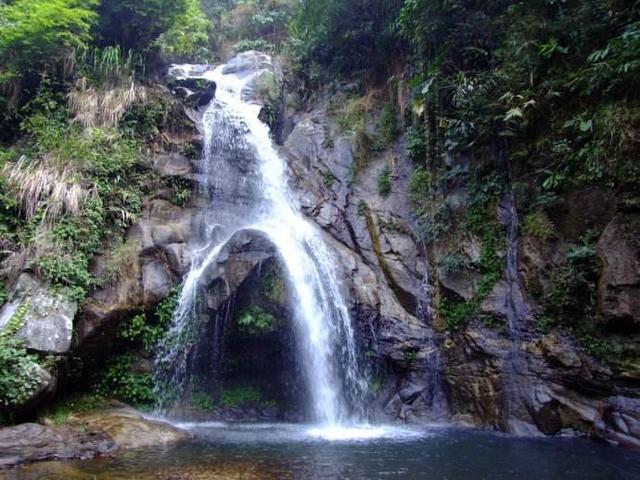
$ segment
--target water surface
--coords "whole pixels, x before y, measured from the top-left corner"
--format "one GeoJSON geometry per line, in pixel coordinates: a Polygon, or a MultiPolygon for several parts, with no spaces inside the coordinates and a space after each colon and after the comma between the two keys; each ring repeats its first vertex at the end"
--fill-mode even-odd
{"type": "Polygon", "coordinates": [[[375,479],[444,480],[517,479],[521,480],[594,479],[610,480],[623,479],[640,479],[640,455],[620,448],[579,439],[564,438],[548,439],[525,439],[478,431],[435,427],[416,429],[395,429],[388,427],[350,429],[324,429],[298,425],[267,424],[259,425],[209,423],[188,425],[197,437],[193,442],[171,448],[160,448],[126,452],[115,458],[104,458],[81,462],[51,462],[27,466],[17,470],[0,473],[0,480],[71,480],[84,479],[107,480],[204,480],[305,480],[370,480],[375,479]]]}

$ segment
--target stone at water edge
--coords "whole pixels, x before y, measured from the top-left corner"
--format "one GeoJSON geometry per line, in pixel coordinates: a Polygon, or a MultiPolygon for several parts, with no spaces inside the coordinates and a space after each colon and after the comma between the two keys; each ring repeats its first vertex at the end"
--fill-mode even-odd
{"type": "Polygon", "coordinates": [[[192,438],[188,432],[161,421],[146,418],[139,412],[129,407],[121,407],[70,416],[64,426],[35,424],[31,423],[0,429],[0,469],[28,463],[51,460],[87,459],[102,455],[113,454],[121,450],[168,445],[186,441],[192,438]]]}
{"type": "Polygon", "coordinates": [[[114,440],[116,448],[128,449],[133,448],[140,448],[172,444],[188,440],[192,437],[188,432],[163,421],[146,418],[138,411],[128,407],[96,411],[73,416],[68,419],[68,425],[79,430],[84,428],[88,431],[104,433],[114,440]]]}

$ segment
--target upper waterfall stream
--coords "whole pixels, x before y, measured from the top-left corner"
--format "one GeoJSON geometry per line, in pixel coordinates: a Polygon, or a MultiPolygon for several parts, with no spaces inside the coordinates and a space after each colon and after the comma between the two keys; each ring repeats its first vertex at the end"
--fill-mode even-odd
{"type": "Polygon", "coordinates": [[[200,281],[230,239],[240,232],[256,232],[267,238],[276,249],[287,276],[287,283],[292,297],[296,336],[299,347],[300,362],[307,382],[314,421],[327,425],[340,425],[360,421],[364,418],[363,399],[368,385],[358,363],[355,337],[348,309],[342,294],[331,250],[326,246],[319,228],[304,218],[288,187],[286,163],[278,153],[271,139],[269,127],[259,119],[261,105],[253,100],[253,88],[271,64],[267,56],[254,54],[251,65],[226,64],[216,67],[182,65],[173,68],[173,74],[185,78],[202,78],[216,83],[216,94],[203,116],[204,151],[202,161],[202,190],[208,204],[201,248],[184,283],[177,311],[156,363],[156,379],[160,411],[165,411],[184,393],[189,371],[187,347],[198,341],[193,325],[199,314],[200,281]]]}

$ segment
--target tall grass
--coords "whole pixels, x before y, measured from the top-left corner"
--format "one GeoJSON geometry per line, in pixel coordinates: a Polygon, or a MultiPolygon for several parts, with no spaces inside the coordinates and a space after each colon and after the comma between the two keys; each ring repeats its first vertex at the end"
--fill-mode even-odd
{"type": "Polygon", "coordinates": [[[136,74],[143,62],[141,56],[129,50],[125,54],[119,46],[102,48],[96,48],[83,50],[79,53],[80,75],[75,88],[68,95],[69,106],[75,121],[81,124],[86,128],[105,127],[116,127],[127,110],[136,102],[146,102],[146,88],[136,83],[136,74]]]}
{"type": "Polygon", "coordinates": [[[137,84],[132,80],[125,84],[114,86],[96,88],[89,85],[86,77],[82,77],[78,81],[75,89],[68,94],[68,103],[74,120],[86,128],[105,127],[116,127],[128,109],[136,102],[145,103],[147,96],[146,87],[137,84]]]}
{"type": "Polygon", "coordinates": [[[61,169],[53,166],[45,158],[37,163],[30,162],[23,155],[17,162],[6,164],[2,171],[9,187],[15,195],[23,215],[28,219],[33,217],[41,206],[45,206],[44,219],[52,223],[63,214],[77,215],[89,193],[74,181],[74,175],[71,169],[67,167],[61,169]]]}
{"type": "Polygon", "coordinates": [[[131,50],[124,51],[118,46],[109,46],[102,49],[98,48],[89,48],[82,50],[78,53],[78,63],[81,65],[80,70],[81,75],[90,78],[95,85],[102,86],[106,84],[116,85],[134,80],[136,76],[137,71],[144,73],[144,63],[141,55],[131,50]]]}

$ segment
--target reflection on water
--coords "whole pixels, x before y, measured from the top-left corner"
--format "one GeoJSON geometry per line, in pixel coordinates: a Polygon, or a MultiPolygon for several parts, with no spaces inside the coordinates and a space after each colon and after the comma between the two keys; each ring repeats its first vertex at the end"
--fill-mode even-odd
{"type": "Polygon", "coordinates": [[[393,430],[385,427],[330,430],[315,430],[308,427],[291,425],[260,425],[190,424],[198,440],[175,448],[143,450],[124,453],[116,458],[104,458],[81,462],[47,462],[0,473],[1,480],[125,480],[198,480],[202,479],[247,480],[300,480],[304,479],[335,480],[405,479],[410,480],[447,480],[513,479],[524,480],[589,479],[608,480],[640,478],[640,455],[618,448],[575,439],[522,439],[480,432],[442,428],[393,430]]]}

